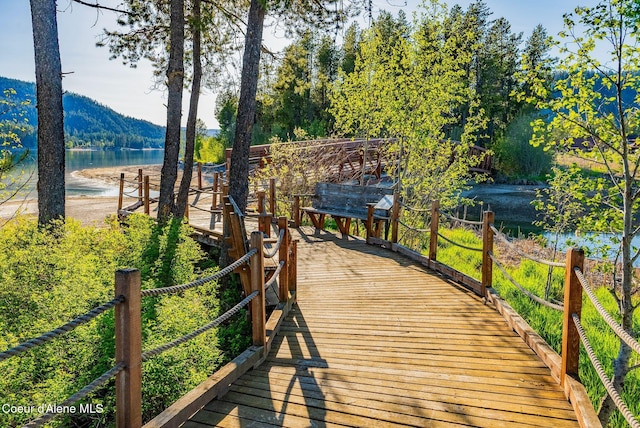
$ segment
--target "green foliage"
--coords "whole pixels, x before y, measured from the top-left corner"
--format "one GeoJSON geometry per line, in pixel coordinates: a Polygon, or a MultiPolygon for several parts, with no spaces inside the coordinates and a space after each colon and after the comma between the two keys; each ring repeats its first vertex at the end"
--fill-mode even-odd
{"type": "Polygon", "coordinates": [[[336,85],[332,111],[336,119],[336,127],[343,135],[360,137],[377,136],[393,137],[396,141],[390,147],[389,158],[399,160],[391,173],[399,182],[403,200],[413,206],[429,206],[431,200],[438,198],[444,207],[456,205],[460,193],[469,178],[469,167],[478,162],[478,158],[469,155],[469,150],[482,123],[477,111],[467,116],[460,143],[455,143],[446,139],[446,130],[460,121],[455,109],[465,104],[477,106],[475,96],[463,78],[465,70],[470,66],[471,54],[459,48],[466,33],[444,36],[447,29],[443,6],[434,1],[429,3],[428,8],[411,27],[399,20],[392,25],[377,26],[363,33],[354,72],[348,75],[342,74],[336,85]]]}
{"type": "MultiPolygon", "coordinates": [[[[637,21],[627,15],[634,2],[630,0],[608,0],[591,7],[577,7],[574,13],[565,15],[565,30],[560,35],[562,40],[561,51],[565,56],[559,62],[560,78],[556,80],[551,88],[541,82],[533,86],[533,99],[539,109],[550,113],[548,120],[538,119],[532,144],[545,145],[549,149],[587,160],[591,160],[603,166],[607,173],[599,176],[577,174],[569,178],[573,198],[579,201],[585,209],[577,224],[580,230],[610,233],[616,245],[616,256],[608,270],[612,273],[611,284],[621,284],[611,288],[611,294],[616,301],[622,327],[636,338],[638,333],[633,326],[634,303],[637,293],[633,263],[640,253],[633,240],[640,230],[640,219],[637,215],[640,205],[640,154],[631,138],[640,132],[640,118],[638,104],[640,100],[640,54],[637,21]],[[607,62],[601,62],[597,53],[600,49],[608,53],[607,62]]],[[[619,353],[615,359],[612,383],[617,390],[622,389],[631,366],[632,349],[621,341],[619,353]]],[[[616,409],[613,400],[607,395],[603,399],[599,412],[600,421],[606,425],[616,409]]],[[[594,242],[590,245],[604,252],[607,248],[594,242]]],[[[568,183],[557,183],[565,188],[568,183]]]]}
{"type": "MultiPolygon", "coordinates": [[[[38,228],[36,221],[20,218],[0,228],[0,302],[0,349],[6,349],[58,326],[100,304],[113,298],[114,273],[118,268],[135,267],[141,270],[143,289],[177,285],[214,272],[216,268],[206,260],[197,243],[189,238],[189,227],[176,220],[161,228],[149,216],[131,215],[123,227],[114,222],[102,229],[86,228],[71,220],[48,229],[38,228]]],[[[93,321],[41,347],[0,363],[0,403],[60,403],[114,365],[114,326],[113,311],[109,311],[93,321]]],[[[232,321],[232,331],[222,334],[214,329],[145,363],[143,367],[143,418],[148,420],[207,377],[246,344],[246,316],[232,321]]],[[[148,350],[188,333],[217,317],[237,296],[218,298],[217,284],[213,282],[177,295],[143,299],[143,350],[148,350]]],[[[90,396],[87,402],[105,405],[105,415],[68,415],[57,418],[52,426],[104,426],[114,423],[114,383],[110,383],[90,396]]],[[[24,415],[2,415],[1,425],[10,426],[25,422],[24,415]]]]}
{"type": "Polygon", "coordinates": [[[492,147],[496,157],[496,168],[499,173],[511,178],[518,178],[522,177],[533,178],[539,178],[550,172],[551,165],[553,158],[552,152],[544,150],[544,147],[536,147],[531,145],[530,141],[533,135],[533,129],[530,123],[538,116],[531,114],[521,114],[509,123],[503,136],[497,138],[492,147]]]}
{"type": "Polygon", "coordinates": [[[339,52],[330,36],[317,36],[315,31],[305,31],[290,45],[285,48],[283,58],[277,68],[275,80],[271,82],[260,97],[260,120],[261,132],[269,136],[276,136],[282,140],[292,139],[296,127],[303,129],[313,137],[326,136],[333,128],[333,116],[329,113],[331,84],[336,80],[339,63],[339,52]]]}
{"type": "MultiPolygon", "coordinates": [[[[504,277],[501,272],[494,268],[493,286],[498,292],[557,353],[561,353],[562,331],[562,313],[539,305],[523,294],[504,277]]],[[[583,296],[582,321],[591,344],[599,360],[604,363],[614,360],[618,353],[620,345],[618,339],[585,296],[583,296]]],[[[438,261],[479,280],[481,261],[481,253],[463,249],[439,239],[438,246],[438,261]]],[[[514,279],[538,296],[543,296],[547,274],[547,267],[524,259],[517,265],[507,266],[507,270],[514,279]]],[[[605,391],[585,351],[581,347],[579,372],[580,378],[596,410],[605,391]]],[[[636,417],[640,414],[640,372],[636,370],[629,373],[622,392],[622,397],[636,417]]],[[[450,239],[468,246],[478,248],[482,247],[482,240],[472,231],[463,229],[441,230],[442,233],[450,239]]],[[[604,287],[598,287],[595,291],[598,299],[610,314],[617,314],[617,304],[609,291],[604,287]]],[[[551,298],[562,302],[564,270],[554,268],[552,276],[554,291],[551,298]]],[[[615,413],[608,426],[619,428],[628,426],[619,413],[615,413]]],[[[611,363],[603,365],[610,378],[613,371],[611,363]]],[[[636,314],[633,321],[636,328],[640,325],[640,317],[636,314]]],[[[501,259],[499,249],[495,254],[501,259]]],[[[636,357],[635,363],[639,362],[636,357]]]]}
{"type": "Polygon", "coordinates": [[[214,137],[196,137],[194,157],[195,162],[220,164],[225,162],[225,144],[222,138],[218,136],[214,137]]]}
{"type": "Polygon", "coordinates": [[[227,90],[218,95],[216,102],[216,118],[218,121],[220,128],[220,133],[217,137],[223,145],[223,148],[228,148],[232,147],[235,134],[235,129],[238,101],[238,97],[232,92],[227,90]]]}
{"type": "Polygon", "coordinates": [[[25,117],[25,110],[31,102],[27,101],[17,101],[14,99],[17,93],[15,89],[5,89],[3,95],[0,99],[0,204],[8,200],[28,181],[23,170],[16,174],[15,171],[20,164],[27,159],[30,153],[28,149],[23,149],[21,137],[26,133],[29,128],[28,121],[25,117]],[[14,173],[9,174],[10,170],[14,173]]]}

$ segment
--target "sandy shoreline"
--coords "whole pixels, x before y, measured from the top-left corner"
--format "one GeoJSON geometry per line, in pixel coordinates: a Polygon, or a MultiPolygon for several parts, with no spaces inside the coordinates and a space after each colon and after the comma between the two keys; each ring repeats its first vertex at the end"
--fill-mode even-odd
{"type": "MultiPolygon", "coordinates": [[[[143,168],[143,174],[159,178],[162,165],[143,165],[141,166],[133,166],[97,168],[91,168],[74,171],[70,175],[85,187],[90,188],[109,188],[116,189],[114,195],[106,196],[79,195],[67,196],[65,206],[66,216],[78,220],[85,225],[103,226],[106,217],[117,213],[118,198],[117,193],[121,173],[125,173],[125,179],[134,181],[137,177],[139,168],[143,168]]],[[[5,221],[14,217],[18,214],[23,215],[38,215],[36,193],[32,192],[28,199],[19,198],[0,204],[0,225],[5,221]]]]}
{"type": "Polygon", "coordinates": [[[75,177],[88,179],[91,180],[98,180],[106,184],[118,186],[121,172],[125,174],[125,179],[132,180],[138,176],[138,170],[142,169],[144,175],[148,175],[153,178],[159,179],[161,172],[162,165],[159,164],[155,165],[125,166],[94,168],[89,168],[75,171],[72,173],[75,177]]]}

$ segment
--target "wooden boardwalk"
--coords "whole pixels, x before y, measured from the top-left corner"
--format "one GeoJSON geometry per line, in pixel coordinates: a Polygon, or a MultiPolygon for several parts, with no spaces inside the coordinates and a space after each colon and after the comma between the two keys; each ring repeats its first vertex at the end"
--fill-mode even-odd
{"type": "Polygon", "coordinates": [[[549,370],[495,310],[470,291],[394,253],[353,240],[345,241],[323,232],[319,237],[301,234],[298,250],[298,300],[283,326],[266,361],[231,385],[226,395],[209,403],[183,427],[267,427],[272,426],[305,427],[349,426],[358,427],[417,426],[438,427],[465,426],[494,427],[578,427],[574,412],[549,370]]]}

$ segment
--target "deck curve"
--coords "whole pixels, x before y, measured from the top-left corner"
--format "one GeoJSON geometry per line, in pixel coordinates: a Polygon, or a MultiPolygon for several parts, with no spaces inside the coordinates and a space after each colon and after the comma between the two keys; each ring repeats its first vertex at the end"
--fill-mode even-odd
{"type": "Polygon", "coordinates": [[[328,232],[317,236],[301,233],[298,246],[298,302],[285,321],[266,361],[231,385],[227,394],[211,402],[185,423],[183,427],[267,427],[272,426],[305,427],[351,426],[356,427],[418,426],[439,427],[468,426],[491,427],[577,427],[576,417],[562,390],[540,359],[505,322],[501,315],[470,291],[397,254],[352,240],[340,240],[328,232]]]}

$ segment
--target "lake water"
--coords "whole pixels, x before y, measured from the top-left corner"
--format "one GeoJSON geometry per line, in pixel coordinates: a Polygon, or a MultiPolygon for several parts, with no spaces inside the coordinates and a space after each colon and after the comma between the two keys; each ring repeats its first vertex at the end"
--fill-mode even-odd
{"type": "MultiPolygon", "coordinates": [[[[162,164],[164,152],[159,148],[158,150],[133,150],[111,151],[66,151],[65,161],[66,169],[65,184],[67,195],[117,196],[119,189],[115,186],[110,186],[100,181],[93,181],[76,177],[73,173],[81,169],[141,165],[162,164]]],[[[21,174],[17,171],[13,173],[13,177],[23,183],[27,177],[31,176],[25,188],[20,192],[20,196],[36,197],[35,187],[37,182],[37,175],[33,172],[36,168],[36,153],[32,152],[32,157],[19,167],[25,172],[21,174]]]]}

